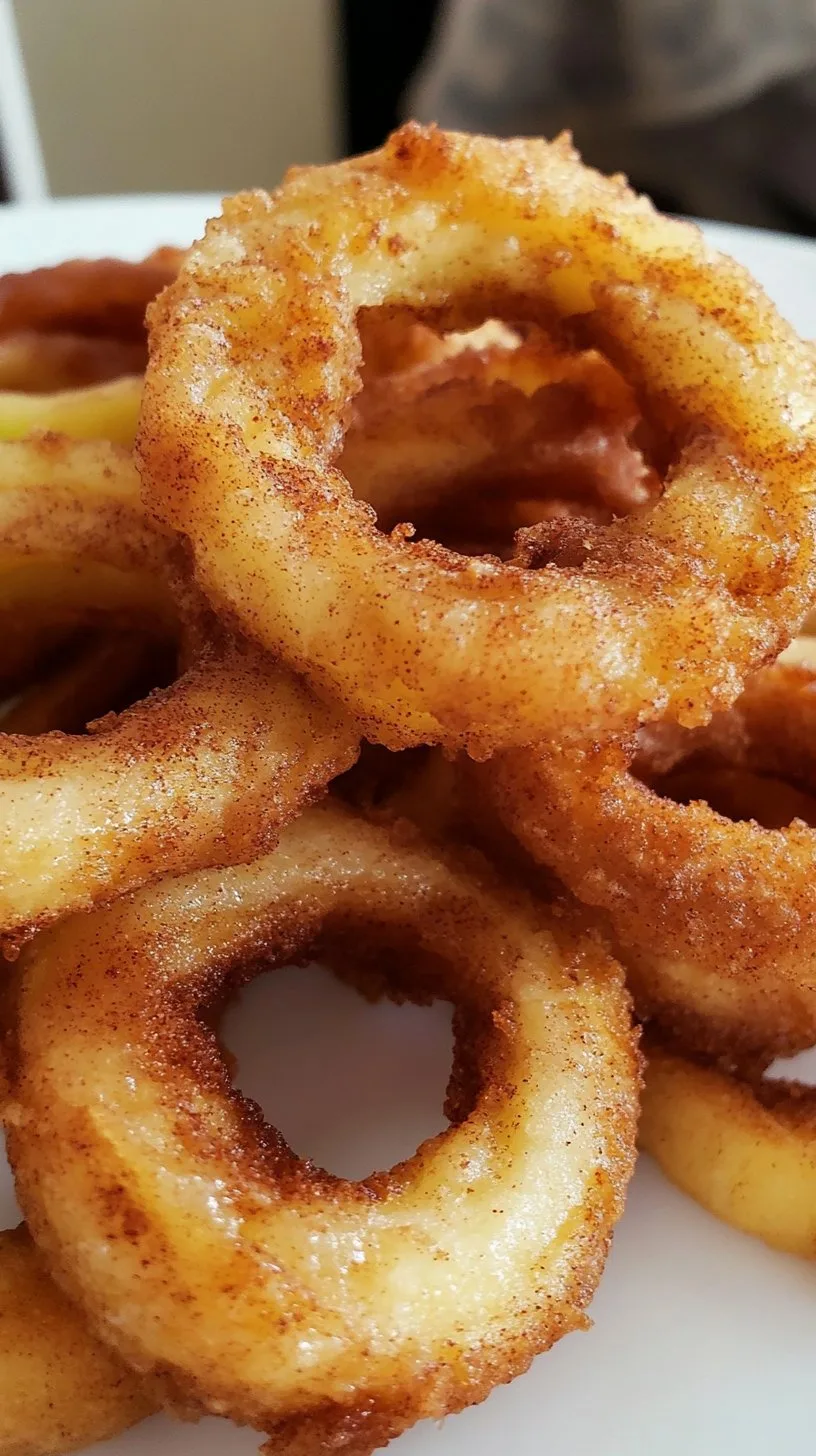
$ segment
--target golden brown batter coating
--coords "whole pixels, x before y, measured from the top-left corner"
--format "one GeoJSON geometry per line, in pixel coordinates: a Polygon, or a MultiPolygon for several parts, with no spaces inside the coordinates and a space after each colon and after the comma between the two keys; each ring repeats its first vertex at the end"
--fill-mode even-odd
{"type": "Polygon", "coordinates": [[[295,169],[275,194],[248,193],[229,200],[151,312],[151,350],[138,446],[151,506],[169,523],[191,536],[200,582],[217,608],[359,714],[367,736],[392,748],[433,741],[481,755],[552,734],[567,738],[619,731],[668,711],[690,725],[734,700],[744,675],[786,645],[816,592],[813,513],[816,500],[816,406],[811,355],[741,266],[715,252],[692,226],[662,217],[624,185],[581,166],[568,141],[492,140],[407,125],[371,155],[323,168],[295,169]],[[468,328],[488,317],[550,325],[607,354],[635,390],[650,420],[671,443],[666,489],[652,509],[605,527],[567,522],[560,536],[548,529],[544,565],[473,560],[429,542],[383,535],[336,465],[362,365],[357,313],[383,304],[444,328],[468,328]]]}
{"type": "Polygon", "coordinates": [[[798,792],[816,790],[816,670],[782,661],[756,675],[729,714],[717,715],[707,727],[685,732],[670,728],[625,745],[593,745],[577,752],[562,746],[502,755],[477,772],[505,822],[533,857],[553,869],[579,899],[603,913],[625,963],[638,1010],[692,1052],[747,1058],[799,1051],[816,1043],[816,829],[799,819],[781,828],[766,828],[754,818],[733,822],[700,796],[682,803],[659,792],[662,783],[679,788],[683,766],[699,790],[708,776],[715,792],[720,770],[784,777],[798,792]],[[639,745],[639,777],[632,766],[639,745]]]}
{"type": "Polygon", "coordinates": [[[324,790],[331,777],[355,761],[360,734],[341,711],[320,701],[292,673],[250,645],[223,632],[178,577],[178,543],[148,520],[141,506],[139,484],[130,456],[100,442],[82,444],[50,436],[0,447],[0,603],[8,611],[42,595],[83,617],[91,607],[104,618],[144,619],[166,626],[176,612],[171,586],[182,606],[182,673],[174,683],[118,715],[107,715],[82,736],[0,734],[0,931],[19,933],[162,875],[249,859],[273,846],[278,828],[324,790]]]}
{"type": "Polygon", "coordinates": [[[364,1456],[422,1417],[437,1418],[481,1399],[569,1330],[583,1327],[632,1167],[639,1069],[621,972],[597,941],[498,882],[484,864],[427,847],[411,826],[378,827],[329,802],[291,824],[274,854],[249,866],[163,882],[98,912],[65,920],[22,952],[8,1145],[23,1210],[55,1276],[82,1304],[94,1326],[136,1366],[159,1377],[167,1394],[266,1430],[276,1454],[337,1450],[364,1456]],[[447,1104],[451,1126],[398,1166],[352,1184],[298,1158],[237,1092],[201,1012],[258,969],[315,954],[329,956],[397,999],[453,999],[457,1050],[447,1104]]]}

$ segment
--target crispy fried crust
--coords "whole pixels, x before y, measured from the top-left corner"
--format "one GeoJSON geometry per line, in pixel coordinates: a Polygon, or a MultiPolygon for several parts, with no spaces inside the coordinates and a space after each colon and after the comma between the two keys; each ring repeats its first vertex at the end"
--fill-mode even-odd
{"type": "Polygon", "coordinates": [[[651,735],[641,753],[638,778],[631,770],[637,745],[508,753],[478,772],[505,822],[535,858],[551,867],[583,902],[604,912],[625,963],[639,1013],[656,1020],[684,1048],[707,1055],[745,1057],[791,1053],[816,1043],[816,830],[800,820],[778,829],[767,829],[753,819],[734,823],[699,797],[685,804],[659,794],[660,773],[676,781],[683,764],[700,779],[727,769],[780,776],[805,792],[816,787],[816,670],[781,662],[755,676],[729,714],[717,716],[707,728],[651,735]]]}
{"type": "MultiPolygon", "coordinates": [[[[19,933],[162,875],[247,859],[272,846],[278,828],[324,789],[331,776],[354,762],[360,735],[340,711],[322,703],[288,671],[245,643],[223,634],[186,590],[181,592],[188,667],[174,684],[126,710],[96,722],[87,737],[0,735],[0,930],[19,933]]],[[[80,612],[91,603],[103,613],[140,613],[166,626],[172,612],[171,580],[178,588],[176,543],[147,520],[141,507],[138,478],[128,455],[100,442],[82,444],[47,436],[39,440],[0,447],[0,602],[8,610],[43,591],[80,612]]]]}
{"type": "Polygon", "coordinates": [[[276,1454],[339,1450],[364,1456],[422,1417],[438,1417],[481,1399],[569,1330],[583,1327],[632,1167],[639,1067],[620,970],[595,940],[500,885],[485,866],[430,849],[406,823],[386,830],[327,803],[288,827],[275,854],[248,867],[168,882],[46,932],[24,954],[20,975],[9,1142],[22,1207],[57,1279],[80,1300],[96,1328],[138,1367],[163,1378],[167,1392],[268,1431],[276,1454]],[[317,953],[360,961],[360,934],[371,980],[396,998],[455,1000],[457,1049],[447,1108],[453,1125],[397,1167],[352,1184],[299,1159],[236,1091],[200,1012],[257,968],[317,953]]]}
{"type": "Polygon", "coordinates": [[[481,754],[553,734],[563,737],[615,731],[669,710],[691,725],[734,699],[745,674],[786,645],[816,592],[814,560],[815,403],[812,356],[741,267],[713,251],[695,228],[660,216],[623,184],[582,167],[568,141],[492,140],[408,125],[378,152],[322,169],[296,169],[275,194],[245,194],[230,200],[150,313],[151,348],[138,448],[152,507],[193,541],[199,578],[215,605],[359,713],[367,736],[392,748],[432,741],[481,754]],[[666,490],[653,509],[603,529],[566,532],[562,556],[550,531],[546,569],[466,558],[429,543],[384,536],[334,463],[361,376],[356,311],[385,303],[447,328],[467,328],[487,316],[549,324],[605,352],[631,382],[646,411],[673,444],[666,490]]]}

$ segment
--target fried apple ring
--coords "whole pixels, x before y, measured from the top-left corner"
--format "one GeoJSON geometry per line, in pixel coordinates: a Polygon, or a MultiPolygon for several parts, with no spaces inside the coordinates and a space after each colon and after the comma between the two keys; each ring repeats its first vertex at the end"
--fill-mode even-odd
{"type": "Polygon", "coordinates": [[[130,703],[146,696],[153,688],[166,685],[177,674],[174,670],[177,655],[172,646],[143,633],[121,630],[84,634],[49,672],[30,683],[12,700],[0,706],[0,731],[6,734],[38,735],[57,729],[64,733],[81,733],[88,723],[111,711],[120,712],[130,703]]]}
{"type": "Polygon", "coordinates": [[[152,508],[193,542],[199,580],[215,605],[354,710],[370,738],[393,748],[429,741],[479,754],[536,741],[543,735],[584,736],[623,730],[669,711],[691,725],[734,700],[745,674],[787,644],[815,595],[816,406],[811,355],[741,266],[715,252],[692,225],[658,216],[647,200],[582,166],[568,141],[500,140],[453,134],[409,124],[378,152],[327,167],[295,169],[275,194],[253,193],[230,199],[149,315],[151,351],[137,448],[152,508]],[[359,376],[358,309],[409,309],[421,321],[465,329],[487,316],[549,326],[607,354],[630,382],[671,448],[666,490],[652,509],[605,527],[550,533],[542,567],[465,558],[429,542],[384,535],[335,464],[359,376]]]}
{"type": "Polygon", "coordinates": [[[438,363],[448,357],[450,351],[446,344],[445,336],[403,314],[385,315],[375,309],[361,315],[358,321],[362,352],[362,366],[366,381],[417,367],[438,363]]]}
{"type": "Polygon", "coordinates": [[[357,495],[375,508],[380,526],[389,530],[402,521],[421,522],[423,516],[449,514],[465,530],[482,505],[494,502],[506,511],[506,496],[526,492],[527,500],[570,499],[602,506],[619,516],[645,504],[660,491],[659,480],[631,438],[642,417],[632,389],[598,351],[560,352],[539,332],[527,342],[483,342],[480,334],[461,336],[460,348],[443,359],[378,379],[363,389],[345,439],[340,465],[357,495]]]}
{"type": "Polygon", "coordinates": [[[142,392],[142,377],[127,376],[91,386],[45,394],[0,390],[0,441],[22,439],[33,432],[58,432],[77,439],[104,439],[122,445],[132,445],[136,431],[142,392]]]}
{"type": "Polygon", "coordinates": [[[0,1448],[1,1456],[47,1456],[76,1450],[114,1436],[146,1416],[154,1409],[140,1382],[117,1356],[91,1334],[82,1316],[52,1282],[25,1228],[0,1232],[0,1448]]]}
{"type": "Polygon", "coordinates": [[[32,616],[35,623],[47,624],[51,620],[66,628],[95,621],[150,624],[160,632],[178,632],[178,611],[168,579],[175,548],[173,538],[150,521],[142,508],[138,478],[128,453],[103,442],[80,442],[49,432],[23,441],[0,442],[0,615],[3,620],[32,616]]]}
{"type": "Polygon", "coordinates": [[[184,252],[172,247],[161,247],[139,263],[115,259],[75,260],[0,277],[0,336],[11,335],[27,330],[43,332],[63,332],[124,340],[143,340],[146,307],[176,273],[184,252]]]}
{"type": "Polygon", "coordinates": [[[26,393],[47,394],[99,384],[128,375],[142,374],[147,361],[146,342],[90,337],[81,334],[43,333],[30,330],[0,338],[0,390],[26,393]]]}
{"type": "Polygon", "coordinates": [[[72,600],[79,613],[90,598],[107,612],[142,610],[167,625],[173,583],[183,604],[182,656],[190,662],[176,682],[123,712],[97,721],[85,736],[0,734],[0,931],[24,931],[155,877],[253,857],[274,843],[277,829],[322,790],[334,773],[352,764],[358,750],[359,733],[339,711],[318,701],[294,675],[242,641],[225,636],[177,577],[176,543],[146,519],[141,506],[138,478],[129,455],[110,446],[45,437],[38,441],[0,446],[0,604],[8,608],[44,581],[64,605],[72,600]]]}
{"type": "Polygon", "coordinates": [[[406,822],[388,831],[329,801],[288,826],[275,853],[251,866],[168,881],[44,933],[24,953],[19,973],[9,1144],[21,1206],[55,1276],[82,1304],[96,1328],[136,1367],[164,1379],[173,1393],[266,1431],[277,1454],[333,1449],[364,1456],[424,1416],[436,1418],[480,1400],[569,1330],[583,1326],[632,1166],[639,1066],[620,969],[601,945],[498,882],[481,860],[470,867],[427,846],[406,822]],[[446,1108],[452,1125],[392,1170],[352,1183],[298,1158],[237,1092],[200,1013],[258,970],[314,953],[327,956],[399,999],[451,998],[457,1005],[457,1048],[446,1108]]]}
{"type": "Polygon", "coordinates": [[[816,1089],[797,1083],[765,1078],[745,1080],[682,1057],[650,1041],[639,1131],[639,1145],[655,1159],[668,1178],[715,1216],[778,1249],[809,1259],[816,1259],[816,1089]]]}
{"type": "Polygon", "coordinates": [[[39,609],[31,599],[23,619],[18,608],[0,606],[0,699],[7,700],[45,673],[54,665],[62,650],[70,645],[76,634],[76,611],[70,610],[65,621],[61,618],[57,603],[52,598],[39,609]]]}
{"type": "Polygon", "coordinates": [[[638,1014],[665,1029],[683,1050],[715,1058],[787,1055],[816,1044],[816,831],[799,817],[780,829],[757,822],[765,797],[753,795],[752,818],[734,823],[701,796],[704,784],[710,786],[707,798],[717,802],[718,774],[726,773],[724,805],[736,787],[727,777],[739,771],[743,806],[752,775],[787,782],[793,812],[812,810],[816,778],[816,667],[783,660],[755,675],[732,710],[691,733],[670,728],[629,744],[513,752],[477,771],[505,823],[535,859],[553,869],[580,900],[604,913],[626,967],[638,1014]]]}

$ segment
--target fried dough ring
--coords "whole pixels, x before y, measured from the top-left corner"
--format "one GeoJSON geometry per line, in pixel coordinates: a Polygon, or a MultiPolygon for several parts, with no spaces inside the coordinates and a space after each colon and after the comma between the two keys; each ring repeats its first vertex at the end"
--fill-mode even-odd
{"type": "MultiPolygon", "coordinates": [[[[816,1044],[816,830],[798,819],[781,829],[768,829],[753,820],[733,823],[700,798],[685,804],[663,796],[631,772],[638,744],[506,753],[478,772],[504,821],[534,858],[552,868],[580,900],[603,911],[626,966],[638,1013],[667,1030],[682,1049],[712,1057],[790,1054],[816,1044]]],[[[785,779],[803,791],[816,788],[816,667],[781,661],[753,677],[733,709],[690,733],[653,733],[640,761],[641,772],[656,783],[680,764],[697,767],[696,778],[734,769],[785,779]]]]}
{"type": "Polygon", "coordinates": [[[275,194],[245,194],[228,201],[150,314],[151,351],[138,443],[150,503],[160,517],[191,537],[201,584],[218,607],[354,709],[370,738],[393,748],[431,741],[478,754],[557,736],[608,734],[669,711],[691,725],[733,700],[745,674],[787,643],[815,595],[816,402],[810,353],[740,266],[716,253],[691,225],[661,217],[623,185],[581,166],[568,141],[499,140],[450,134],[410,124],[377,152],[329,167],[295,169],[275,194]],[[558,532],[547,536],[547,569],[462,557],[431,543],[384,536],[334,464],[361,366],[356,311],[384,304],[446,327],[469,327],[486,316],[549,324],[606,353],[630,380],[675,453],[665,493],[653,508],[609,527],[566,532],[560,566],[558,532]]]}
{"type": "Polygon", "coordinates": [[[449,356],[450,351],[446,345],[445,336],[403,314],[385,315],[376,309],[361,313],[358,321],[362,353],[362,367],[366,382],[415,367],[422,367],[438,363],[449,356]]]}
{"type": "MultiPolygon", "coordinates": [[[[816,1258],[816,1088],[759,1076],[739,1077],[674,1053],[650,1035],[644,1045],[647,1060],[638,1139],[640,1147],[654,1157],[668,1178],[715,1216],[783,1251],[810,1259],[816,1258]]],[[[508,845],[496,836],[496,826],[485,821],[483,796],[473,794],[474,770],[466,773],[436,750],[397,755],[367,751],[346,779],[356,801],[366,802],[382,812],[404,814],[434,837],[459,835],[486,845],[493,861],[540,893],[538,869],[515,842],[508,845]]],[[[777,780],[767,807],[777,810],[777,780]]],[[[754,801],[757,787],[750,785],[754,801]]]]}
{"type": "Polygon", "coordinates": [[[141,375],[145,360],[145,309],[153,297],[175,275],[182,252],[165,247],[138,264],[117,260],[77,261],[0,278],[0,440],[20,439],[36,430],[52,430],[78,438],[99,438],[125,445],[133,444],[141,397],[141,375]]]}
{"type": "Polygon", "coordinates": [[[442,510],[461,515],[464,530],[484,496],[505,506],[509,486],[534,498],[556,495],[599,504],[620,515],[643,505],[659,490],[659,481],[630,439],[641,417],[632,389],[597,351],[559,352],[540,332],[525,343],[503,341],[483,344],[478,336],[464,336],[458,351],[430,364],[413,367],[367,384],[357,401],[353,420],[345,437],[340,466],[359,497],[373,506],[383,529],[442,510]]]}
{"type": "Polygon", "coordinates": [[[146,307],[176,273],[184,252],[172,247],[161,247],[139,263],[116,259],[76,260],[0,277],[0,337],[28,330],[43,332],[64,332],[133,341],[143,340],[146,307]]]}
{"type": "Polygon", "coordinates": [[[639,1145],[654,1157],[668,1178],[718,1218],[776,1248],[809,1259],[816,1259],[816,1088],[764,1078],[750,1082],[684,1058],[650,1042],[639,1132],[639,1145]]]}
{"type": "Polygon", "coordinates": [[[101,439],[125,446],[132,445],[135,436],[142,393],[142,376],[126,376],[96,385],[46,394],[36,394],[13,391],[0,391],[0,441],[21,439],[37,431],[58,432],[77,439],[101,439]]]}
{"type": "Polygon", "coordinates": [[[276,1454],[335,1449],[364,1456],[422,1417],[438,1417],[477,1401],[569,1330],[586,1324],[584,1310],[598,1279],[631,1167],[639,1067],[620,970],[599,944],[502,886],[480,861],[470,869],[424,844],[406,822],[389,831],[328,802],[289,826],[274,854],[248,867],[168,881],[89,916],[74,917],[34,941],[21,962],[9,1142],[21,1205],[57,1279],[80,1300],[96,1327],[138,1368],[164,1376],[172,1392],[267,1431],[276,1454]],[[365,925],[364,981],[401,999],[452,998],[457,1004],[457,1053],[446,1107],[453,1125],[396,1168],[352,1184],[299,1159],[232,1087],[214,1037],[196,1013],[264,966],[316,953],[360,969],[359,925],[365,925]]]}
{"type": "Polygon", "coordinates": [[[0,339],[0,390],[26,393],[47,394],[99,384],[128,375],[142,374],[147,361],[146,342],[90,337],[79,334],[62,333],[52,334],[28,330],[0,339]]]}
{"type": "Polygon", "coordinates": [[[7,700],[50,669],[64,648],[70,644],[76,633],[76,611],[69,612],[67,619],[62,618],[57,603],[52,599],[39,608],[31,598],[23,619],[18,607],[0,607],[0,699],[7,700]]]}
{"type": "Polygon", "coordinates": [[[154,1410],[137,1377],[126,1368],[117,1355],[99,1342],[90,1332],[82,1316],[52,1282],[25,1228],[0,1232],[0,1452],[4,1456],[44,1456],[76,1450],[115,1436],[154,1410]]]}
{"type": "Polygon", "coordinates": [[[385,310],[375,307],[360,311],[357,321],[362,351],[362,367],[366,384],[388,375],[404,375],[409,370],[436,365],[469,349],[514,348],[520,341],[521,335],[499,319],[487,319],[476,328],[463,331],[443,332],[416,321],[411,309],[385,310]]]}
{"type": "Polygon", "coordinates": [[[147,519],[140,501],[139,481],[128,453],[103,442],[76,442],[63,436],[48,434],[23,441],[0,443],[0,620],[11,623],[16,615],[24,633],[30,617],[37,628],[53,623],[67,630],[96,622],[153,627],[158,633],[178,635],[178,612],[169,579],[175,548],[172,538],[147,519]]]}
{"type": "Polygon", "coordinates": [[[169,643],[163,643],[144,633],[120,630],[87,634],[45,675],[27,685],[13,701],[0,706],[0,729],[3,733],[38,735],[57,729],[64,733],[81,733],[88,723],[111,711],[118,711],[170,680],[173,675],[171,666],[176,656],[169,643]]]}
{"type": "MultiPolygon", "coordinates": [[[[35,448],[30,444],[0,445],[0,692],[4,700],[24,692],[62,666],[79,646],[79,634],[103,623],[106,631],[143,632],[160,642],[178,639],[177,612],[167,589],[158,578],[134,572],[111,572],[99,561],[91,538],[84,555],[70,551],[70,542],[76,540],[78,503],[87,493],[93,496],[96,467],[104,471],[105,459],[55,443],[51,454],[45,441],[35,448]],[[75,493],[77,500],[60,491],[55,521],[43,524],[53,503],[45,483],[59,455],[60,479],[66,491],[75,493]]],[[[95,519],[93,508],[85,524],[93,537],[95,519]]]]}
{"type": "MultiPolygon", "coordinates": [[[[355,760],[359,735],[339,711],[321,703],[292,674],[243,642],[223,635],[194,599],[188,599],[183,622],[189,666],[170,688],[155,693],[119,715],[109,714],[81,737],[0,735],[0,930],[24,931],[156,877],[249,858],[274,844],[277,829],[324,788],[330,778],[355,760]]],[[[0,605],[7,607],[31,591],[32,570],[64,601],[74,595],[78,610],[90,590],[109,608],[144,609],[166,623],[170,605],[169,584],[175,570],[176,544],[147,520],[141,508],[138,478],[129,456],[109,446],[47,438],[0,448],[0,605]]]]}

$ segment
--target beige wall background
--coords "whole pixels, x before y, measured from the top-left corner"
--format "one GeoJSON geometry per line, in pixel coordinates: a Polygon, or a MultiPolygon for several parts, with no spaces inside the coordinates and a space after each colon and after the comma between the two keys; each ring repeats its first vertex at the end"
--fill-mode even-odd
{"type": "Polygon", "coordinates": [[[229,191],[252,185],[275,185],[289,162],[320,162],[337,155],[339,147],[339,95],[336,23],[332,0],[15,0],[14,8],[52,195],[169,191],[229,191]]]}

